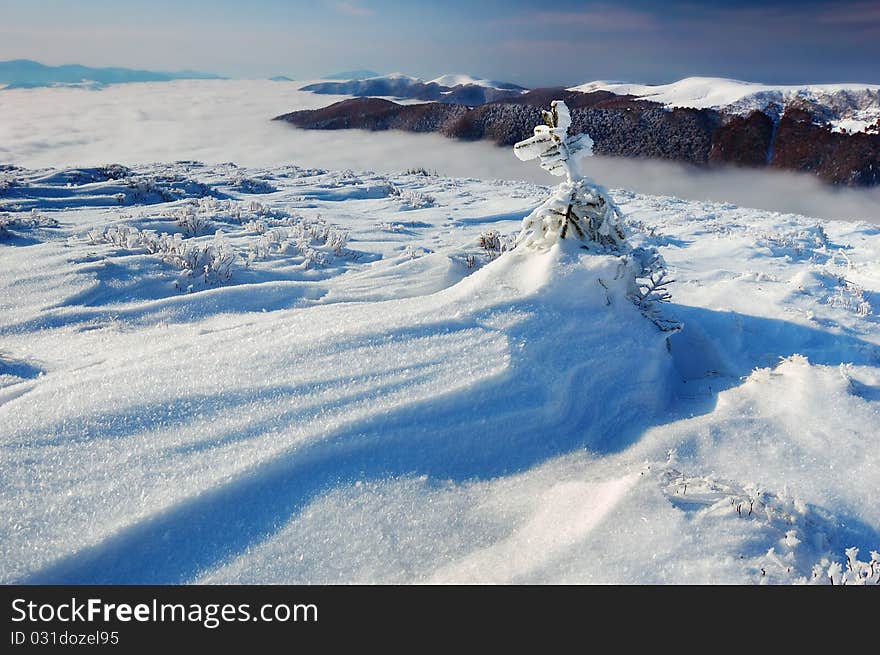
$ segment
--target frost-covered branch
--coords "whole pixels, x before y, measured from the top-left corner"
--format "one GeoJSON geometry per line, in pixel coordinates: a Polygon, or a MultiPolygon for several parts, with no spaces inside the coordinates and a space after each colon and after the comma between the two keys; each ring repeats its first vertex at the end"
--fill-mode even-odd
{"type": "Polygon", "coordinates": [[[671,301],[671,295],[668,289],[668,285],[674,282],[666,270],[665,263],[659,253],[654,248],[635,248],[630,255],[631,259],[636,268],[634,272],[634,282],[628,295],[644,315],[656,325],[663,332],[678,332],[682,326],[680,322],[666,317],[661,313],[660,304],[671,301]]]}

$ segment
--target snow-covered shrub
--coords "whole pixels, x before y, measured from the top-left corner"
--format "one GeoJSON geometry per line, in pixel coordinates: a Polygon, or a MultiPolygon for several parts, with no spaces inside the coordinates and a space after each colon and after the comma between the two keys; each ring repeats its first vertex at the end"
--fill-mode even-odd
{"type": "Polygon", "coordinates": [[[264,259],[273,254],[286,252],[291,245],[303,257],[306,267],[328,265],[328,254],[340,257],[349,256],[346,246],[349,238],[348,233],[326,224],[320,217],[310,220],[298,217],[290,217],[275,227],[270,227],[271,219],[251,221],[244,224],[245,229],[261,236],[258,240],[251,244],[248,259],[249,264],[256,260],[264,259]]]}
{"type": "Polygon", "coordinates": [[[660,231],[659,227],[655,225],[647,225],[644,221],[625,216],[626,220],[626,227],[629,229],[629,233],[637,232],[641,234],[643,242],[658,247],[667,246],[675,242],[673,237],[660,231]]]}
{"type": "Polygon", "coordinates": [[[348,233],[332,227],[322,226],[313,231],[313,238],[317,238],[318,242],[330,249],[336,256],[342,256],[345,252],[349,237],[348,233]]]}
{"type": "Polygon", "coordinates": [[[134,203],[145,203],[157,198],[162,202],[171,202],[177,200],[180,196],[172,190],[158,183],[155,178],[142,176],[140,177],[129,177],[124,179],[124,183],[129,190],[126,197],[134,203]]]}
{"type": "Polygon", "coordinates": [[[97,168],[98,172],[107,180],[115,180],[124,179],[132,176],[132,170],[120,164],[110,164],[97,168]]]}
{"type": "Polygon", "coordinates": [[[405,225],[401,223],[395,222],[383,221],[375,224],[376,229],[389,232],[395,233],[399,233],[403,232],[407,229],[405,225]]]}
{"type": "MultiPolygon", "coordinates": [[[[349,238],[348,233],[328,225],[319,218],[312,221],[304,220],[291,229],[291,238],[296,240],[298,249],[305,255],[313,245],[330,251],[337,256],[342,256],[346,253],[345,249],[349,238]]],[[[320,263],[324,260],[322,256],[316,259],[316,263],[320,263]]]]}
{"type": "Polygon", "coordinates": [[[845,548],[843,564],[839,561],[824,557],[813,566],[811,576],[807,583],[812,584],[849,585],[880,585],[880,553],[871,550],[865,562],[859,558],[859,549],[855,547],[845,548]]]}
{"type": "Polygon", "coordinates": [[[196,213],[204,215],[210,221],[244,225],[258,221],[264,222],[269,226],[277,226],[290,224],[293,219],[289,214],[283,211],[273,209],[255,200],[244,202],[229,200],[220,200],[210,196],[188,201],[188,204],[195,208],[196,213]]]}
{"type": "Polygon", "coordinates": [[[405,209],[420,209],[434,206],[436,200],[434,196],[406,189],[400,192],[399,197],[401,203],[401,207],[405,209]]]}
{"type": "Polygon", "coordinates": [[[414,175],[418,175],[426,177],[436,177],[440,174],[435,170],[429,170],[424,167],[414,167],[406,169],[403,174],[414,175]]]}
{"type": "MultiPolygon", "coordinates": [[[[581,174],[577,159],[592,154],[592,139],[586,134],[570,136],[568,132],[571,122],[569,111],[563,100],[552,101],[550,111],[541,111],[545,124],[536,126],[532,137],[514,145],[514,154],[522,161],[538,159],[541,167],[556,176],[564,176],[565,180],[553,189],[550,197],[524,218],[521,230],[514,243],[514,247],[535,250],[547,250],[562,240],[572,240],[588,251],[619,256],[621,261],[617,279],[627,276],[627,297],[663,332],[679,331],[681,323],[662,316],[658,306],[671,298],[666,286],[672,282],[667,275],[663,259],[654,248],[632,248],[627,241],[621,212],[603,188],[581,174]]],[[[608,290],[606,282],[599,280],[600,284],[608,290]]]]}
{"type": "Polygon", "coordinates": [[[161,260],[191,276],[202,275],[206,284],[219,284],[227,282],[232,278],[235,253],[231,245],[221,231],[217,231],[212,242],[193,243],[189,240],[184,240],[181,234],[156,233],[152,230],[142,230],[129,226],[113,226],[102,230],[95,229],[88,232],[88,238],[93,243],[108,243],[130,251],[142,250],[149,254],[157,256],[161,260]]]}
{"type": "Polygon", "coordinates": [[[32,209],[31,212],[22,216],[5,213],[0,213],[0,238],[7,238],[11,236],[13,229],[22,230],[26,230],[42,228],[51,228],[58,227],[58,222],[54,217],[48,216],[40,212],[36,209],[32,209]]]}
{"type": "Polygon", "coordinates": [[[36,209],[32,209],[29,216],[26,221],[29,227],[37,228],[40,227],[58,227],[58,221],[53,217],[43,214],[36,209]]]}
{"type": "Polygon", "coordinates": [[[859,557],[859,548],[846,548],[842,557],[834,555],[834,541],[829,538],[839,527],[839,520],[827,511],[806,502],[786,489],[775,493],[755,484],[744,484],[735,480],[717,478],[713,475],[686,475],[677,468],[675,449],[669,451],[665,465],[649,464],[645,472],[656,471],[662,491],[672,504],[687,512],[696,512],[705,521],[715,520],[724,521],[730,520],[751,522],[754,539],[766,539],[767,551],[752,557],[740,557],[742,565],[755,575],[754,581],[760,584],[791,584],[880,585],[880,553],[872,549],[864,562],[859,557]]]}
{"type": "Polygon", "coordinates": [[[261,235],[266,233],[270,229],[266,221],[262,220],[251,220],[242,224],[243,229],[248,232],[252,232],[261,235]]]}
{"type": "Polygon", "coordinates": [[[493,231],[488,231],[480,234],[478,242],[479,246],[486,254],[490,260],[495,259],[512,246],[512,242],[503,236],[499,232],[493,231]]]}
{"type": "Polygon", "coordinates": [[[213,222],[220,222],[244,225],[258,221],[274,225],[281,224],[289,218],[288,214],[274,210],[256,201],[240,202],[229,200],[219,200],[214,197],[208,196],[188,200],[173,211],[172,216],[178,223],[186,234],[192,236],[207,230],[213,222]]]}
{"type": "Polygon", "coordinates": [[[188,202],[175,210],[173,214],[176,221],[185,235],[190,236],[195,236],[207,229],[210,224],[209,215],[204,206],[200,203],[188,202]]]}
{"type": "Polygon", "coordinates": [[[790,260],[807,260],[821,263],[827,261],[830,257],[831,243],[822,225],[818,224],[814,226],[783,231],[772,232],[764,232],[756,234],[758,244],[768,248],[774,256],[786,258],[790,260]]]}
{"type": "Polygon", "coordinates": [[[411,259],[416,259],[431,253],[431,251],[425,248],[408,244],[404,250],[404,257],[411,259]]]}
{"type": "Polygon", "coordinates": [[[232,276],[232,270],[235,259],[235,253],[231,245],[222,232],[218,230],[213,241],[206,250],[205,261],[202,267],[205,284],[217,284],[228,282],[232,276]]]}
{"type": "Polygon", "coordinates": [[[395,197],[400,201],[402,209],[420,209],[434,206],[436,199],[430,195],[407,189],[401,189],[389,183],[387,190],[389,197],[395,197]]]}
{"type": "Polygon", "coordinates": [[[837,276],[837,283],[834,287],[833,291],[827,296],[825,302],[830,306],[844,309],[852,312],[860,316],[870,316],[873,312],[873,308],[871,304],[865,297],[863,288],[859,285],[841,276],[837,276]]]}
{"type": "Polygon", "coordinates": [[[868,316],[874,313],[874,308],[865,293],[865,289],[858,284],[839,274],[835,268],[826,265],[822,268],[813,266],[801,271],[791,278],[790,283],[797,288],[797,292],[827,305],[848,311],[860,316],[868,316]]]}
{"type": "Polygon", "coordinates": [[[251,255],[249,258],[249,263],[257,259],[264,259],[268,257],[273,253],[281,253],[287,250],[289,235],[287,231],[282,228],[271,228],[258,233],[262,236],[251,245],[251,255]]]}
{"type": "Polygon", "coordinates": [[[242,193],[251,194],[265,194],[277,191],[276,187],[266,181],[247,177],[243,175],[239,174],[233,178],[231,187],[242,193]]]}
{"type": "Polygon", "coordinates": [[[362,182],[361,178],[351,169],[345,169],[335,174],[331,183],[332,185],[337,187],[361,184],[362,182]]]}
{"type": "Polygon", "coordinates": [[[153,255],[190,276],[203,276],[205,284],[219,284],[227,282],[232,278],[236,259],[240,257],[246,265],[274,256],[301,257],[304,268],[329,265],[334,257],[354,258],[355,254],[347,250],[348,233],[324,222],[320,216],[310,219],[271,209],[257,202],[241,202],[205,197],[186,201],[174,209],[171,213],[182,230],[174,235],[122,225],[88,231],[87,237],[92,244],[109,243],[126,250],[141,251],[153,255]],[[206,242],[204,238],[193,238],[216,222],[240,223],[245,244],[233,246],[221,230],[216,230],[213,241],[206,242]]]}

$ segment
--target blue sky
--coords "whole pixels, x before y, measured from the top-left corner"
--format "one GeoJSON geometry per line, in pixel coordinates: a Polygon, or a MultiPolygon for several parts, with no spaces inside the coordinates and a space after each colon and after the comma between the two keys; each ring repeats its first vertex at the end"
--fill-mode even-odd
{"type": "Polygon", "coordinates": [[[0,59],[29,58],[52,64],[75,63],[97,66],[123,66],[163,70],[192,69],[244,77],[279,75],[307,78],[346,69],[369,68],[382,72],[400,71],[428,78],[446,72],[462,72],[534,86],[578,83],[599,78],[661,83],[690,75],[712,75],[775,83],[854,81],[880,83],[880,1],[870,0],[756,2],[633,1],[615,2],[448,0],[443,2],[382,0],[315,0],[308,2],[273,0],[115,0],[3,0],[0,28],[0,59]]]}

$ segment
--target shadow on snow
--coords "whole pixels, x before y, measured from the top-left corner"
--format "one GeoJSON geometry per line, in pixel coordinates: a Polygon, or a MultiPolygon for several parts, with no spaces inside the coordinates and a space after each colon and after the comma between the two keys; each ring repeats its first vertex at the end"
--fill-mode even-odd
{"type": "MultiPolygon", "coordinates": [[[[549,398],[515,398],[518,409],[505,413],[488,412],[484,403],[512,382],[509,373],[483,380],[479,385],[395,410],[326,435],[321,441],[290,449],[271,460],[241,473],[237,479],[183,501],[116,534],[97,545],[72,554],[23,579],[24,583],[80,584],[121,583],[136,584],[183,583],[269,537],[319,495],[342,484],[420,474],[437,481],[487,479],[524,471],[553,457],[584,448],[601,455],[618,452],[637,442],[647,429],[690,416],[711,412],[721,391],[735,386],[756,367],[774,366],[780,358],[800,353],[816,364],[876,365],[880,359],[880,348],[850,335],[833,333],[785,321],[672,304],[669,313],[685,321],[685,331],[672,338],[672,357],[682,381],[666,411],[654,415],[608,416],[573,397],[577,389],[589,388],[596,371],[579,369],[565,382],[570,406],[545,415],[537,432],[524,419],[545,408],[549,398]]],[[[848,516],[840,516],[854,545],[871,546],[880,538],[879,531],[848,516]]],[[[217,406],[229,410],[229,397],[215,399],[217,406]]],[[[268,426],[251,425],[247,431],[255,435],[268,426]]],[[[513,371],[514,375],[529,377],[527,370],[513,371]]],[[[130,411],[138,414],[150,408],[135,407],[130,411]]],[[[512,341],[516,339],[516,327],[510,331],[512,341]]]]}

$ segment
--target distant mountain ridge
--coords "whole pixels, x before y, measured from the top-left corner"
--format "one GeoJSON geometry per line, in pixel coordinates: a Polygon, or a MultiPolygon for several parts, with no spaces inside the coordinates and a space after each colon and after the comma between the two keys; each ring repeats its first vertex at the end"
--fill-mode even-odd
{"type": "Polygon", "coordinates": [[[483,79],[468,75],[458,74],[447,74],[428,81],[399,73],[393,73],[388,75],[329,82],[319,82],[302,87],[301,90],[322,94],[343,95],[352,95],[362,97],[381,96],[439,102],[449,104],[478,105],[515,97],[527,90],[515,84],[483,79]]]}
{"type": "MultiPolygon", "coordinates": [[[[462,90],[487,88],[466,84],[420,105],[403,105],[373,97],[358,97],[315,110],[293,112],[276,118],[306,129],[396,129],[419,132],[438,132],[450,137],[469,140],[488,139],[506,147],[532,135],[533,126],[541,121],[540,111],[555,99],[565,99],[572,111],[573,129],[591,134],[596,154],[677,160],[701,166],[730,165],[808,172],[832,184],[850,186],[880,186],[880,86],[860,84],[773,86],[715,78],[688,78],[672,84],[652,86],[610,82],[594,82],[574,87],[537,89],[502,93],[481,103],[477,96],[461,101],[462,90]]],[[[402,92],[390,85],[376,87],[367,84],[334,91],[351,95],[402,97],[402,92]]],[[[415,78],[400,77],[403,92],[434,93],[433,88],[415,78]]]]}
{"type": "Polygon", "coordinates": [[[601,81],[596,81],[573,87],[568,90],[588,93],[601,90],[617,94],[637,97],[664,105],[668,108],[712,109],[733,115],[746,116],[757,110],[778,121],[787,107],[795,107],[808,111],[837,132],[877,132],[880,115],[880,85],[853,83],[794,85],[769,85],[722,78],[690,77],[666,85],[648,85],[601,81]]]}
{"type": "Polygon", "coordinates": [[[136,82],[170,81],[177,79],[224,79],[217,75],[192,71],[162,72],[131,69],[118,67],[96,68],[76,64],[56,66],[48,66],[36,61],[20,59],[0,62],[0,85],[6,85],[6,88],[30,88],[61,85],[83,85],[94,84],[101,85],[136,82]]]}

